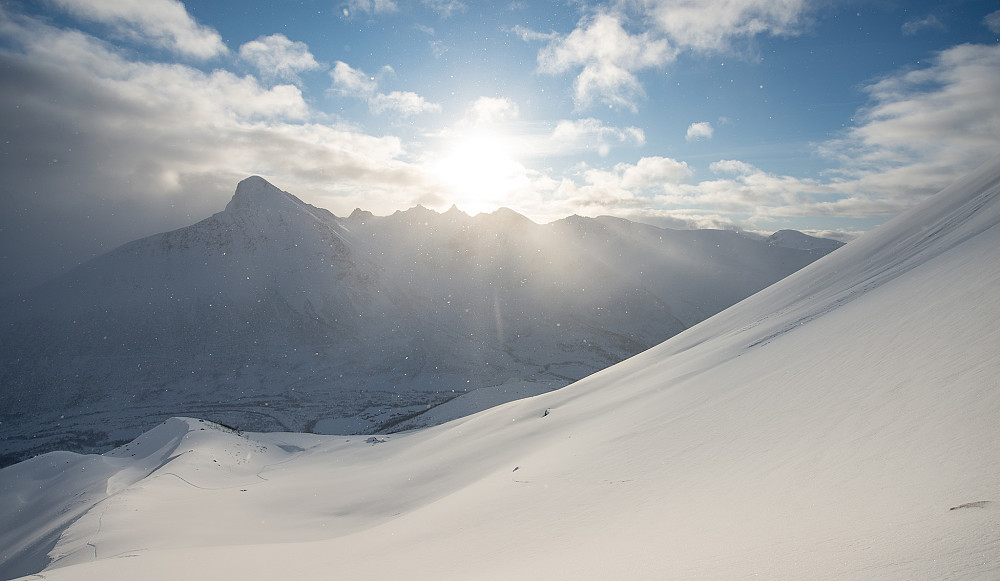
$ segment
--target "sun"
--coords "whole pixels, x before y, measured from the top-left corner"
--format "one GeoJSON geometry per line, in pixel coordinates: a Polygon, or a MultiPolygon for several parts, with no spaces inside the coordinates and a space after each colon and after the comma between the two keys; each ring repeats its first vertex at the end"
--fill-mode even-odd
{"type": "Polygon", "coordinates": [[[474,213],[493,210],[508,203],[514,193],[526,184],[526,169],[516,158],[515,140],[503,133],[478,131],[463,135],[456,139],[437,162],[432,165],[433,171],[446,190],[443,196],[453,201],[464,211],[474,213]]]}

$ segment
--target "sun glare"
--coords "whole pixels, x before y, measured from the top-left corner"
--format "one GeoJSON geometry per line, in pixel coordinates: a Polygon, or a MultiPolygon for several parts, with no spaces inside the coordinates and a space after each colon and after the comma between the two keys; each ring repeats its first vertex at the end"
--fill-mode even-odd
{"type": "Polygon", "coordinates": [[[499,133],[476,132],[459,138],[433,168],[447,190],[444,195],[468,213],[491,211],[501,206],[507,205],[511,196],[525,181],[525,169],[515,158],[514,144],[510,138],[499,133]]]}

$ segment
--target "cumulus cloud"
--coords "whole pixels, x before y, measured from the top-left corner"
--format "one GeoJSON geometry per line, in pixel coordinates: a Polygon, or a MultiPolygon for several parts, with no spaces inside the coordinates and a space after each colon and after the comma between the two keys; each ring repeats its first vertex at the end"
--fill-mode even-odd
{"type": "Polygon", "coordinates": [[[675,1],[653,0],[638,0],[640,15],[651,20],[654,28],[676,46],[686,50],[707,51],[728,50],[733,42],[749,40],[762,35],[784,36],[797,34],[810,5],[809,0],[683,0],[675,1]]]}
{"type": "MultiPolygon", "coordinates": [[[[440,111],[440,104],[429,102],[421,96],[413,92],[394,91],[389,93],[378,92],[379,80],[374,76],[369,76],[360,69],[356,69],[344,62],[338,60],[329,74],[333,82],[331,90],[339,95],[355,98],[363,99],[368,102],[369,109],[372,113],[377,114],[392,112],[405,117],[426,112],[440,111]]],[[[382,73],[393,73],[391,67],[383,67],[382,73]]]]}
{"type": "Polygon", "coordinates": [[[676,54],[667,41],[647,33],[632,34],[626,31],[619,16],[608,13],[601,13],[591,18],[586,19],[569,35],[555,39],[538,53],[539,68],[542,72],[556,74],[578,68],[582,69],[574,82],[575,101],[579,107],[586,108],[596,101],[615,106],[622,106],[633,110],[637,108],[635,100],[645,94],[636,76],[637,71],[657,66],[672,61],[676,54]]]}
{"type": "MultiPolygon", "coordinates": [[[[710,170],[720,177],[696,180],[696,172],[684,162],[671,158],[651,156],[641,158],[635,164],[619,163],[608,169],[579,166],[576,180],[563,179],[545,199],[548,205],[587,215],[611,214],[666,227],[679,228],[713,228],[736,229],[750,225],[765,234],[777,230],[784,219],[821,216],[851,218],[895,215],[909,207],[911,201],[905,198],[887,198],[871,193],[862,182],[855,180],[831,180],[809,179],[767,172],[740,160],[721,160],[710,164],[710,170]]],[[[848,240],[858,235],[857,231],[822,232],[837,239],[848,240]]]]}
{"type": "Polygon", "coordinates": [[[426,101],[423,97],[413,92],[393,91],[389,93],[377,93],[368,97],[369,109],[376,114],[387,112],[393,112],[405,117],[431,111],[440,111],[440,105],[426,101]]]}
{"type": "Polygon", "coordinates": [[[631,190],[642,190],[660,187],[666,184],[672,184],[681,183],[689,178],[692,173],[686,162],[682,162],[671,158],[661,157],[643,157],[633,166],[626,164],[618,164],[615,169],[621,173],[621,186],[631,190]]]}
{"type": "Polygon", "coordinates": [[[1000,94],[1000,46],[964,44],[940,52],[923,67],[895,72],[864,87],[871,101],[856,114],[857,124],[837,138],[817,145],[818,152],[836,163],[824,173],[824,180],[806,179],[770,174],[738,160],[724,160],[709,165],[712,172],[727,177],[676,186],[658,202],[665,204],[705,204],[720,211],[751,213],[760,218],[822,216],[853,217],[888,217],[902,212],[923,197],[936,193],[1000,151],[1000,105],[994,95],[1000,94]]]}
{"type": "MultiPolygon", "coordinates": [[[[771,224],[780,218],[821,216],[859,218],[886,217],[898,214],[912,204],[912,199],[902,196],[886,197],[873,190],[869,181],[854,178],[823,180],[776,174],[765,171],[740,160],[721,160],[710,164],[710,171],[722,177],[685,182],[663,182],[663,193],[654,197],[649,206],[676,210],[686,208],[700,208],[702,212],[711,209],[722,214],[743,216],[746,223],[771,224]]],[[[858,234],[845,231],[839,239],[848,239],[858,234]]]]}
{"type": "Polygon", "coordinates": [[[687,129],[685,137],[686,141],[692,141],[700,139],[711,139],[714,133],[714,129],[710,122],[698,122],[696,123],[692,123],[687,129]]]}
{"type": "Polygon", "coordinates": [[[608,155],[613,144],[642,146],[646,140],[644,131],[640,128],[632,126],[624,128],[609,126],[594,117],[575,120],[562,120],[558,122],[550,137],[554,147],[565,151],[594,150],[603,157],[608,155]]]}
{"type": "Polygon", "coordinates": [[[888,198],[928,195],[939,190],[1000,151],[1000,106],[996,97],[1000,92],[1000,46],[964,44],[940,52],[925,67],[890,75],[866,87],[871,103],[857,115],[859,123],[841,138],[822,144],[821,151],[842,163],[844,179],[853,183],[857,190],[888,198]]]}
{"type": "Polygon", "coordinates": [[[668,206],[713,208],[720,212],[770,216],[779,215],[784,207],[801,205],[810,201],[812,196],[838,194],[836,189],[814,180],[807,180],[764,172],[745,163],[730,160],[713,163],[715,170],[741,170],[738,174],[731,177],[711,180],[704,180],[694,183],[666,183],[662,194],[655,199],[658,203],[668,206]]]}
{"type": "Polygon", "coordinates": [[[378,84],[375,78],[367,75],[361,69],[355,69],[346,63],[341,61],[337,61],[330,73],[331,78],[333,82],[333,88],[342,95],[349,96],[367,97],[374,94],[377,90],[378,84]]]}
{"type": "Polygon", "coordinates": [[[516,103],[509,98],[489,97],[482,96],[478,98],[470,107],[466,115],[467,122],[473,126],[477,126],[514,121],[519,117],[519,109],[516,103]]]}
{"type": "Polygon", "coordinates": [[[564,179],[555,196],[565,199],[569,205],[593,213],[597,211],[611,211],[632,208],[650,207],[653,196],[667,191],[668,186],[681,184],[691,176],[692,172],[686,163],[670,158],[653,156],[640,158],[636,164],[619,163],[609,170],[581,166],[582,186],[564,179]]]}
{"type": "Polygon", "coordinates": [[[131,39],[187,56],[205,59],[227,53],[227,49],[217,31],[196,22],[188,13],[182,3],[176,0],[117,0],[113,1],[93,0],[51,0],[57,5],[75,17],[98,22],[111,26],[120,34],[131,39]]]}
{"type": "Polygon", "coordinates": [[[321,68],[306,44],[302,42],[293,42],[281,33],[263,36],[244,44],[239,49],[239,57],[254,66],[264,78],[277,79],[293,82],[299,82],[298,73],[321,68]]]}
{"type": "Polygon", "coordinates": [[[539,71],[551,74],[579,71],[574,84],[574,97],[578,108],[584,109],[598,102],[635,110],[645,93],[637,75],[643,70],[668,66],[684,51],[713,52],[730,50],[735,42],[748,42],[761,35],[791,35],[799,33],[809,5],[808,0],[685,0],[675,1],[653,0],[621,0],[605,10],[581,20],[573,31],[565,35],[540,33],[520,27],[513,29],[524,41],[547,41],[538,54],[539,71]]]}
{"type": "Polygon", "coordinates": [[[753,165],[737,160],[721,160],[710,164],[709,169],[714,173],[724,173],[742,175],[748,175],[759,171],[753,165]]]}

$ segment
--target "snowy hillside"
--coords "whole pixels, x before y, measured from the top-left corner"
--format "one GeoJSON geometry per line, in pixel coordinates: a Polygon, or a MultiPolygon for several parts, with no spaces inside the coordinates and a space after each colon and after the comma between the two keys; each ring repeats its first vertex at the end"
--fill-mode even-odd
{"type": "Polygon", "coordinates": [[[1000,357],[1000,166],[998,159],[904,216],[663,344],[564,389],[506,404],[438,427],[370,438],[279,433],[242,435],[193,419],[172,419],[105,457],[52,453],[0,470],[0,540],[7,574],[29,574],[51,557],[45,579],[223,578],[592,579],[996,579],[1000,574],[1000,357]]]}
{"type": "Polygon", "coordinates": [[[0,314],[0,384],[6,404],[0,411],[0,458],[11,462],[46,450],[105,451],[172,415],[196,416],[245,429],[343,433],[400,430],[452,419],[504,401],[550,391],[642,351],[771,284],[828,252],[784,248],[732,232],[664,230],[620,220],[575,217],[541,226],[509,210],[471,217],[454,208],[442,214],[420,207],[380,218],[360,210],[345,219],[307,204],[256,176],[241,182],[226,209],[192,226],[129,243],[34,291],[0,314]]]}
{"type": "Polygon", "coordinates": [[[767,242],[773,245],[803,250],[822,251],[831,251],[839,247],[843,243],[833,240],[811,236],[805,234],[794,230],[780,230],[767,238],[767,242]]]}

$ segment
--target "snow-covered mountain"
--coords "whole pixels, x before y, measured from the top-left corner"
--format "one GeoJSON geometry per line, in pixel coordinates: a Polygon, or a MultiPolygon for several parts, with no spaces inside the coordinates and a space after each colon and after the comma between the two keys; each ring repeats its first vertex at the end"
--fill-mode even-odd
{"type": "Polygon", "coordinates": [[[732,232],[665,230],[617,219],[573,217],[543,226],[509,210],[471,217],[454,208],[442,214],[420,207],[379,218],[359,209],[346,219],[309,205],[256,176],[242,181],[225,210],[189,227],[135,241],[83,265],[7,307],[0,317],[0,386],[5,404],[0,411],[0,455],[11,461],[48,449],[104,450],[135,437],[151,423],[175,415],[194,415],[246,429],[352,433],[403,429],[451,419],[502,402],[555,389],[646,349],[782,278],[828,252],[785,248],[732,232]]]}
{"type": "Polygon", "coordinates": [[[1000,388],[1000,260],[1000,157],[902,217],[656,347],[557,391],[513,402],[436,427],[369,438],[286,433],[242,434],[196,419],[170,419],[123,448],[102,456],[50,453],[0,471],[0,540],[7,576],[44,570],[45,579],[301,578],[524,579],[996,579],[1000,573],[1000,388]]]}
{"type": "Polygon", "coordinates": [[[815,251],[832,251],[842,245],[840,241],[810,236],[798,231],[792,230],[779,230],[766,239],[769,244],[790,248],[815,251]]]}

